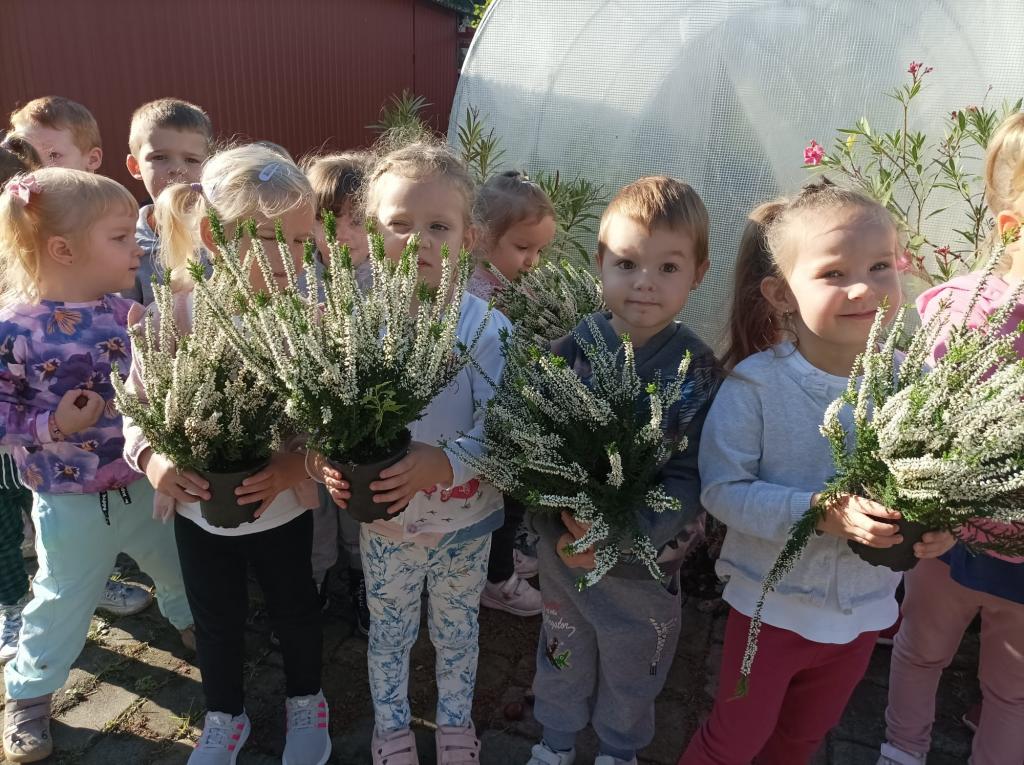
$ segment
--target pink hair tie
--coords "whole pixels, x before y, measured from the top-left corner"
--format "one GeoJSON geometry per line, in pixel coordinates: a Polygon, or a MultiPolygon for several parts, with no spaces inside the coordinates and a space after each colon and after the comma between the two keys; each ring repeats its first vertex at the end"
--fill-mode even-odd
{"type": "Polygon", "coordinates": [[[32,174],[24,174],[26,175],[16,176],[7,183],[5,190],[13,196],[24,206],[28,205],[32,193],[41,193],[41,187],[39,183],[32,174]]]}

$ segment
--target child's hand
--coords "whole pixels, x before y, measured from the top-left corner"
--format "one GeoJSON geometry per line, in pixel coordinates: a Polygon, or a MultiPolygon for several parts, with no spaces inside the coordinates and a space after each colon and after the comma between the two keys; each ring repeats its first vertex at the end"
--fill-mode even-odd
{"type": "Polygon", "coordinates": [[[238,505],[245,505],[257,502],[261,503],[255,512],[254,517],[260,517],[280,493],[295,486],[307,477],[305,466],[305,455],[290,453],[276,452],[271,458],[267,466],[262,470],[245,479],[235,490],[238,505]]]}
{"type": "MultiPolygon", "coordinates": [[[[877,548],[888,548],[901,542],[903,538],[894,524],[882,522],[874,519],[898,520],[901,516],[899,512],[862,497],[851,495],[844,495],[826,509],[824,516],[816,527],[820,531],[877,548]]],[[[815,494],[812,500],[812,507],[819,501],[819,495],[815,494]]]]}
{"type": "Polygon", "coordinates": [[[557,545],[557,552],[559,556],[568,567],[592,570],[596,567],[594,547],[590,547],[582,553],[572,555],[566,552],[565,548],[574,541],[583,537],[590,528],[590,524],[580,522],[570,513],[562,511],[561,518],[568,531],[559,538],[557,545]]]}
{"type": "Polygon", "coordinates": [[[948,531],[938,531],[936,532],[928,532],[923,535],[922,541],[915,544],[913,548],[916,557],[920,559],[936,558],[942,555],[954,546],[956,542],[956,537],[948,531]]]}
{"type": "Polygon", "coordinates": [[[72,389],[65,393],[58,404],[53,416],[53,422],[63,435],[70,435],[86,429],[97,423],[103,414],[106,404],[103,398],[95,391],[80,389],[72,389]]]}
{"type": "Polygon", "coordinates": [[[430,488],[438,484],[449,484],[453,479],[452,465],[443,449],[418,442],[412,442],[408,455],[395,464],[381,472],[378,480],[371,483],[369,487],[375,494],[373,501],[378,504],[388,504],[387,513],[394,514],[404,509],[418,491],[430,488]]]}
{"type": "Polygon", "coordinates": [[[347,504],[351,496],[348,483],[345,479],[343,473],[339,470],[330,466],[323,458],[317,460],[317,468],[322,480],[335,504],[343,509],[347,509],[347,504]]]}
{"type": "Polygon", "coordinates": [[[192,471],[180,470],[165,456],[154,452],[151,448],[147,448],[139,457],[138,464],[156,491],[184,503],[193,503],[198,500],[209,500],[211,496],[208,490],[208,482],[192,471]]]}

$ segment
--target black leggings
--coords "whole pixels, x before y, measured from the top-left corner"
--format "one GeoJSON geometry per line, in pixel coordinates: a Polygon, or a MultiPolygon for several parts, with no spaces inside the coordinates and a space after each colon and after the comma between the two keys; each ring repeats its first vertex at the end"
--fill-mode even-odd
{"type": "Polygon", "coordinates": [[[247,564],[252,564],[264,596],[271,624],[281,643],[288,697],[311,695],[321,690],[322,633],[320,604],[311,571],[312,515],[308,510],[288,523],[266,531],[235,536],[214,535],[181,515],[175,515],[176,541],[189,604],[195,621],[198,660],[208,710],[238,715],[244,708],[243,672],[245,623],[248,612],[247,564]]]}
{"type": "Polygon", "coordinates": [[[487,577],[490,583],[499,583],[507,580],[514,574],[514,545],[516,532],[525,515],[525,506],[508,495],[504,495],[505,518],[502,527],[493,532],[487,577]]]}

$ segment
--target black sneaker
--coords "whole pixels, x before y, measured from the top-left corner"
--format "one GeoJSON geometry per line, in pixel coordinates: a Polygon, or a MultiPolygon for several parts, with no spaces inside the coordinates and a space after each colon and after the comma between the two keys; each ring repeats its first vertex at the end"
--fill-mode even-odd
{"type": "Polygon", "coordinates": [[[367,637],[369,633],[370,617],[368,609],[364,575],[360,570],[350,569],[349,574],[349,585],[352,608],[356,618],[356,624],[361,634],[367,637]]]}

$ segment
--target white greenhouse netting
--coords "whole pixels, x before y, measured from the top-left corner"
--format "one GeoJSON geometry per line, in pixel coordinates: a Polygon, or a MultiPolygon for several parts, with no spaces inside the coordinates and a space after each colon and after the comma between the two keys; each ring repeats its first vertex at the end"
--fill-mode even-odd
{"type": "MultiPolygon", "coordinates": [[[[883,94],[908,81],[907,66],[914,60],[935,67],[915,105],[916,127],[940,137],[942,116],[973,103],[995,105],[1024,95],[1024,2],[1020,0],[496,0],[477,33],[462,72],[449,133],[452,142],[468,107],[475,106],[503,139],[505,165],[583,175],[612,192],[640,175],[667,173],[690,182],[702,196],[712,216],[712,271],[692,298],[683,318],[709,341],[717,341],[730,303],[733,260],[746,213],[757,203],[797,188],[807,177],[801,152],[812,138],[830,148],[838,129],[865,115],[881,127],[895,128],[899,105],[883,94]]],[[[951,227],[953,222],[938,216],[934,225],[951,227]]]]}

